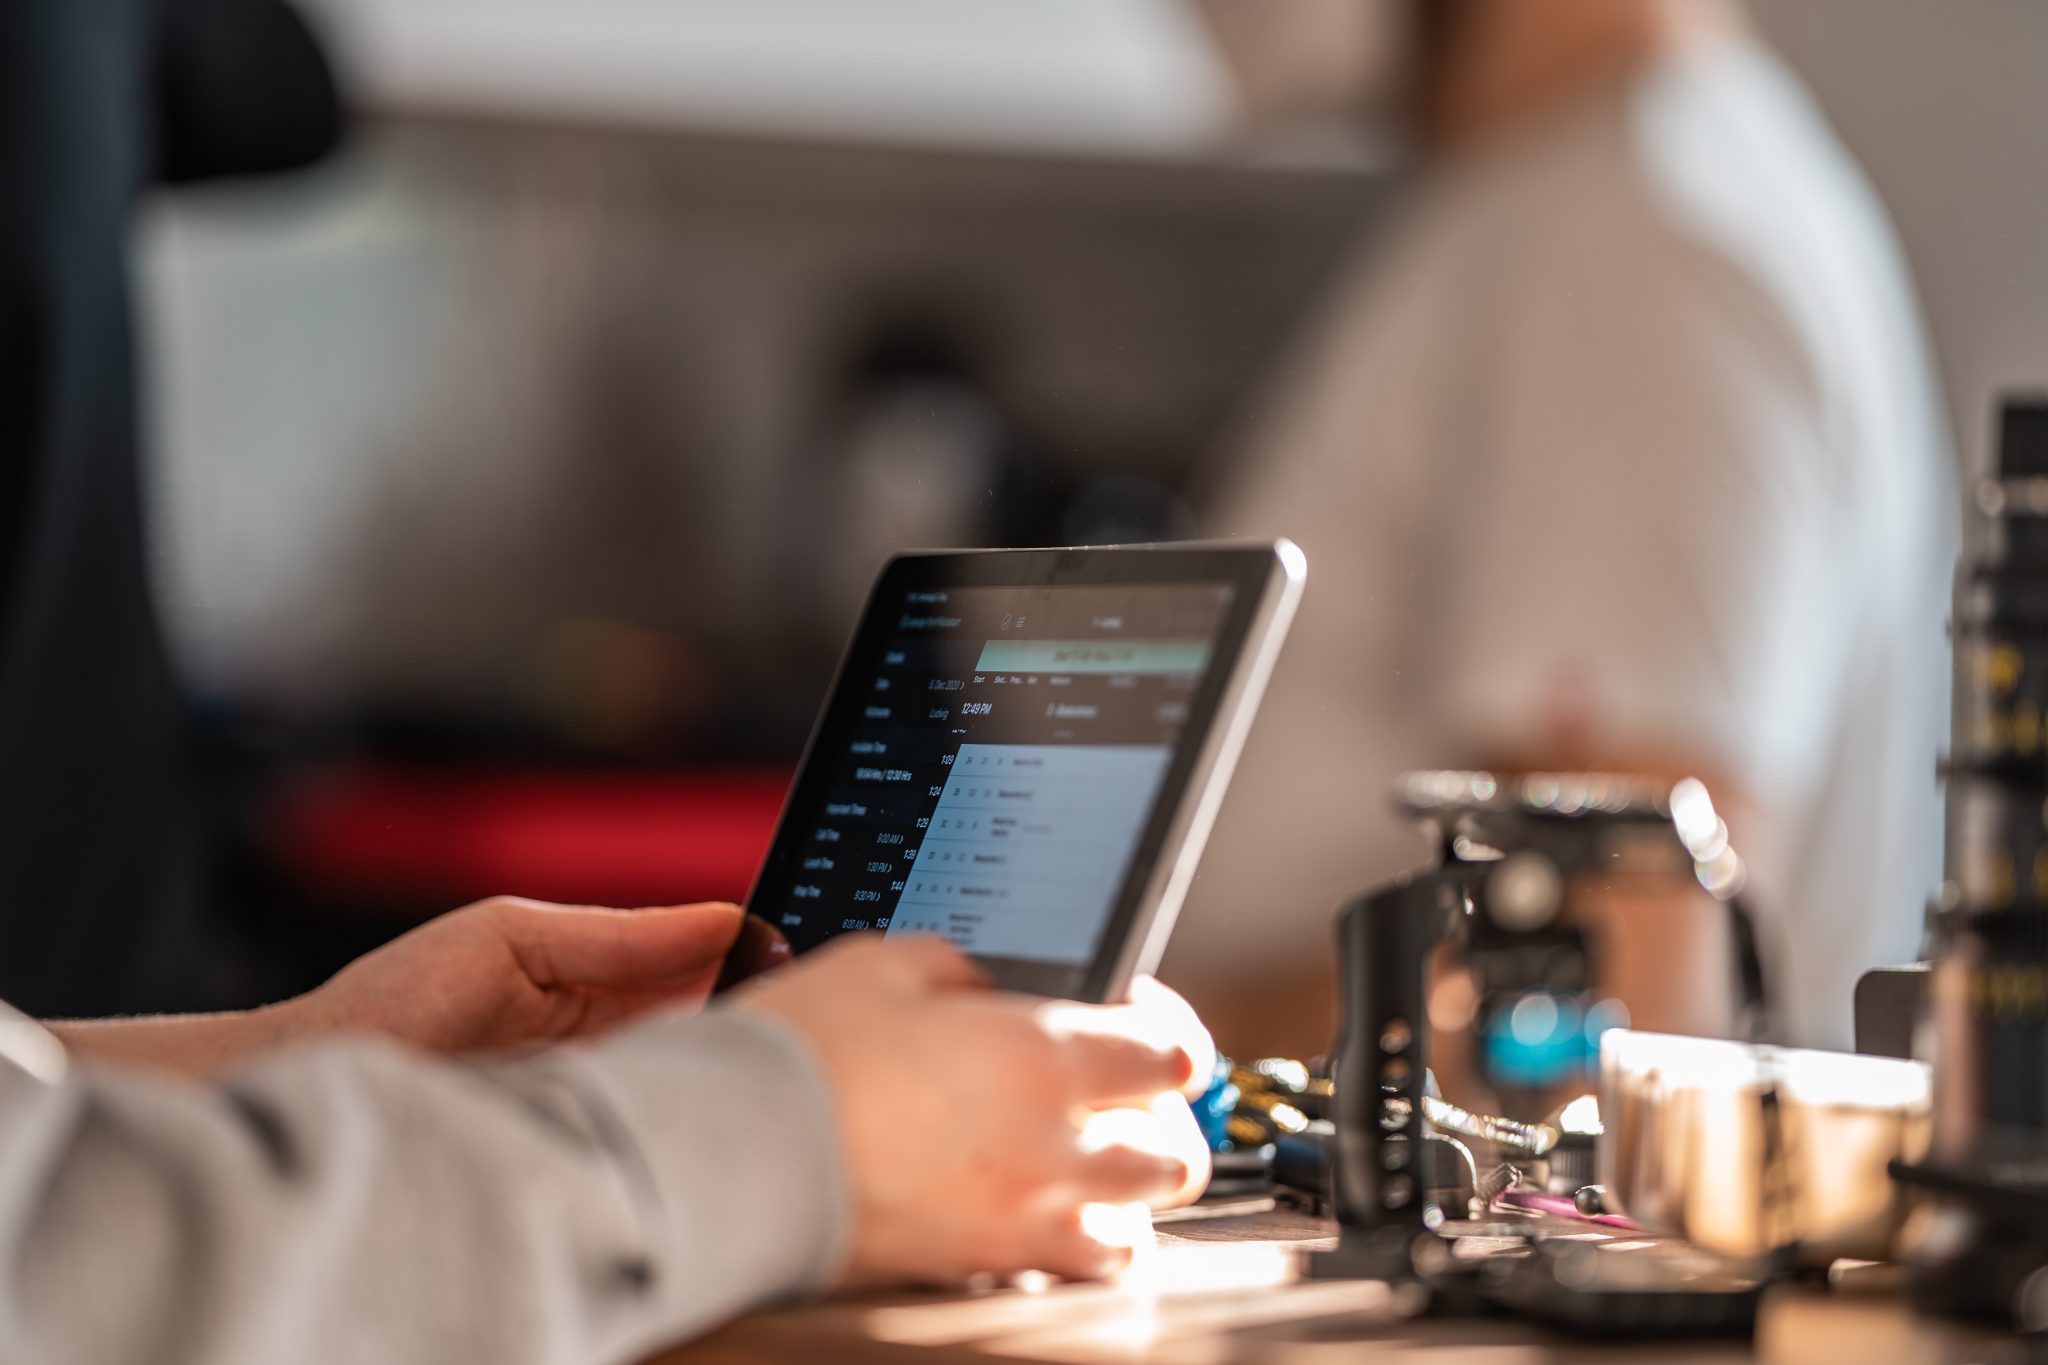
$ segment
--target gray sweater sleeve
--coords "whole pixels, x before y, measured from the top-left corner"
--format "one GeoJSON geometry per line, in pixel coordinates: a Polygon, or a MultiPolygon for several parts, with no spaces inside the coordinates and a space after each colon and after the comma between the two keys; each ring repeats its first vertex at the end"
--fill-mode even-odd
{"type": "Polygon", "coordinates": [[[515,1365],[623,1361],[694,1334],[749,1306],[823,1285],[842,1260],[848,1220],[829,1091],[801,1042],[764,1017],[717,1011],[650,1023],[598,1044],[489,1067],[456,1067],[371,1040],[343,1040],[277,1053],[214,1087],[63,1064],[53,1040],[16,1015],[0,1021],[0,1043],[31,1065],[0,1057],[0,1359],[61,1365],[243,1365],[484,1361],[515,1365]]]}

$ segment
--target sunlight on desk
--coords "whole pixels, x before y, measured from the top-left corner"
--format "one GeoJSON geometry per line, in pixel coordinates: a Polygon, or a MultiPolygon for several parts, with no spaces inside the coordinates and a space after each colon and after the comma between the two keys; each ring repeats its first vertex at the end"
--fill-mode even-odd
{"type": "Polygon", "coordinates": [[[1894,1294],[1792,1290],[1769,1300],[1754,1344],[1736,1337],[1601,1343],[1509,1318],[1406,1318],[1396,1311],[1388,1286],[1374,1282],[1304,1282],[1298,1260],[1305,1251],[1330,1245],[1331,1224],[1279,1210],[1260,1215],[1164,1225],[1144,1259],[1116,1284],[1066,1284],[1037,1280],[1019,1287],[867,1295],[755,1314],[649,1365],[739,1365],[791,1361],[958,1363],[1020,1361],[1081,1365],[1143,1361],[1151,1365],[1320,1365],[1342,1361],[1427,1361],[1435,1365],[1561,1365],[1562,1361],[1635,1362],[1654,1356],[1659,1365],[1728,1365],[1742,1361],[1899,1360],[1934,1365],[2004,1359],[1983,1353],[1981,1334],[1914,1318],[1894,1294]]]}

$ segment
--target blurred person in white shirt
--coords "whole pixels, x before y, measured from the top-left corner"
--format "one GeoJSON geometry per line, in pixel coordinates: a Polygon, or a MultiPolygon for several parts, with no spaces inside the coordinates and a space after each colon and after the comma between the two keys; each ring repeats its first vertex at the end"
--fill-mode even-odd
{"type": "MultiPolygon", "coordinates": [[[[1778,1034],[1805,1045],[1848,1047],[1853,980],[1867,967],[1915,956],[1924,902],[1940,875],[1936,753],[1946,725],[1945,613],[1957,518],[1947,430],[1907,273],[1882,209],[1815,106],[1730,0],[1423,0],[1407,5],[1409,104],[1424,165],[1410,202],[1331,295],[1321,325],[1242,440],[1208,526],[1215,533],[1292,536],[1308,552],[1313,581],[1165,964],[1229,1051],[1311,1054],[1327,1046],[1335,1018],[1334,914],[1343,901],[1429,857],[1389,802],[1394,776],[1414,768],[1597,769],[1706,780],[1747,863],[1778,1034]]],[[[1727,921],[1700,896],[1612,886],[1579,899],[1609,948],[1609,986],[1641,1027],[1720,1034],[1734,1022],[1727,921]]]]}

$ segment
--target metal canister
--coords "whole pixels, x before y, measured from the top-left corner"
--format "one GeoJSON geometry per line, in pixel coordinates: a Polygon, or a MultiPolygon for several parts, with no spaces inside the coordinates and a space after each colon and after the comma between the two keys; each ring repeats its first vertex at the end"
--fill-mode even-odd
{"type": "Polygon", "coordinates": [[[1890,1259],[1909,1212],[1908,1201],[1888,1177],[1892,1162],[1917,1162],[1926,1154],[1930,1116],[1930,1070],[1920,1062],[1618,1030],[1603,1037],[1597,1167],[1604,1203],[1656,1231],[1675,1234],[1724,1255],[1743,1258],[1785,1257],[1820,1268],[1839,1257],[1890,1259]]]}

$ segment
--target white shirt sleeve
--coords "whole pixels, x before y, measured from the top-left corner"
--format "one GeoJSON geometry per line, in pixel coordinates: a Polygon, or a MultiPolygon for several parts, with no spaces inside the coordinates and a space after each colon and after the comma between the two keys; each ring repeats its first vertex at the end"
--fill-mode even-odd
{"type": "Polygon", "coordinates": [[[0,1359],[90,1365],[489,1361],[502,1365],[631,1360],[767,1299],[822,1285],[843,1256],[846,1219],[833,1116],[824,1083],[801,1044],[771,1020],[717,1010],[697,1018],[660,1020],[601,1043],[494,1067],[458,1068],[372,1040],[345,1040],[282,1052],[213,1087],[73,1065],[52,1081],[0,1060],[0,1359]]]}
{"type": "Polygon", "coordinates": [[[1794,328],[1754,277],[1704,245],[1646,227],[1634,214],[1611,232],[1591,214],[1579,240],[1529,243],[1531,257],[1503,275],[1509,294],[1492,300],[1493,331],[1481,344],[1464,466],[1447,471],[1433,516],[1435,568],[1422,674],[1435,684],[1414,699],[1475,761],[1563,751],[1704,766],[1752,795],[1805,793],[1823,776],[1825,716],[1852,651],[1853,615],[1840,608],[1853,509],[1822,386],[1794,328]]]}

